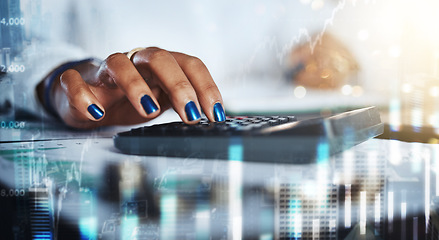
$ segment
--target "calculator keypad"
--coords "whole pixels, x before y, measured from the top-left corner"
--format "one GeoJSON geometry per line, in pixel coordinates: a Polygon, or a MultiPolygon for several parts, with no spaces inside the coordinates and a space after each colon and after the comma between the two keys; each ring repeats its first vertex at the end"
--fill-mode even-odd
{"type": "Polygon", "coordinates": [[[189,125],[182,122],[174,122],[132,129],[129,133],[130,136],[209,136],[219,136],[224,135],[228,136],[233,135],[250,135],[262,129],[275,126],[286,123],[297,121],[294,116],[237,116],[235,117],[227,117],[225,122],[211,122],[206,118],[202,118],[199,123],[193,125],[189,125]]]}

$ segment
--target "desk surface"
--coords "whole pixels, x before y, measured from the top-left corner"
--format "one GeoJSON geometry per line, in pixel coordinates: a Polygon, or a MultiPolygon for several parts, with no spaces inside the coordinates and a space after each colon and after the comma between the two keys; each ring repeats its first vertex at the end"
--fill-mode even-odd
{"type": "Polygon", "coordinates": [[[439,191],[436,175],[439,170],[439,147],[434,145],[375,139],[370,140],[318,164],[306,165],[255,163],[233,161],[134,156],[121,154],[113,146],[111,135],[121,129],[107,129],[91,132],[52,131],[46,126],[45,131],[40,127],[19,130],[5,128],[0,131],[2,138],[9,137],[11,141],[0,143],[0,216],[0,230],[7,239],[205,239],[273,239],[286,238],[309,239],[360,239],[367,236],[371,239],[400,239],[404,236],[418,236],[420,240],[430,236],[439,228],[436,210],[439,191]]]}

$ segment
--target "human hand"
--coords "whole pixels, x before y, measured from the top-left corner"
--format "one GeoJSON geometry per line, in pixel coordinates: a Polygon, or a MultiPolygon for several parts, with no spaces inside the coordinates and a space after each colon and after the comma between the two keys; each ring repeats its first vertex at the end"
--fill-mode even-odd
{"type": "Polygon", "coordinates": [[[68,125],[75,128],[91,128],[110,125],[126,125],[142,123],[157,117],[165,110],[171,107],[178,113],[183,122],[190,124],[198,122],[200,118],[200,109],[203,109],[205,114],[210,121],[224,121],[225,117],[221,95],[208,70],[200,59],[181,53],[168,51],[154,47],[149,47],[137,52],[129,59],[125,54],[117,53],[110,55],[99,67],[91,64],[83,65],[68,70],[61,74],[59,80],[54,83],[52,95],[52,105],[62,120],[68,125]]]}

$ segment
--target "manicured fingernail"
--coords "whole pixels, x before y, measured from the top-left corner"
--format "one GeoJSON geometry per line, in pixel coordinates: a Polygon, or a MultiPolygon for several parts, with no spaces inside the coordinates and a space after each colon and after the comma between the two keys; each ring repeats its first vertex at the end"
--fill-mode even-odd
{"type": "Polygon", "coordinates": [[[150,114],[158,110],[158,108],[157,106],[149,95],[144,95],[141,99],[141,103],[144,109],[147,114],[150,114]]]}
{"type": "Polygon", "coordinates": [[[95,104],[90,104],[92,105],[89,105],[87,109],[90,114],[97,120],[101,118],[104,114],[102,110],[95,104]]]}
{"type": "Polygon", "coordinates": [[[186,104],[185,109],[186,114],[189,121],[193,121],[198,119],[201,118],[200,113],[197,107],[193,101],[191,101],[186,104]]]}
{"type": "Polygon", "coordinates": [[[213,108],[213,112],[215,120],[215,121],[220,122],[222,122],[226,120],[226,118],[224,110],[221,104],[222,103],[216,103],[213,108]]]}

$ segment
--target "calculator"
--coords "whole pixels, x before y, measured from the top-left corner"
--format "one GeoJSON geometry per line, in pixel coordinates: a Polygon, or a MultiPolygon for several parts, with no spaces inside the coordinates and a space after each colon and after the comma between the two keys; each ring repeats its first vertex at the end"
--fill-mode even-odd
{"type": "Polygon", "coordinates": [[[383,132],[383,124],[380,119],[379,113],[376,107],[368,107],[338,114],[328,117],[308,119],[298,121],[295,116],[228,116],[225,122],[210,122],[204,118],[198,123],[194,125],[189,125],[182,122],[172,122],[137,128],[116,134],[113,138],[115,147],[123,153],[138,155],[175,157],[184,158],[221,159],[239,161],[247,161],[301,164],[325,161],[334,154],[342,151],[369,139],[379,135],[383,132]]]}

